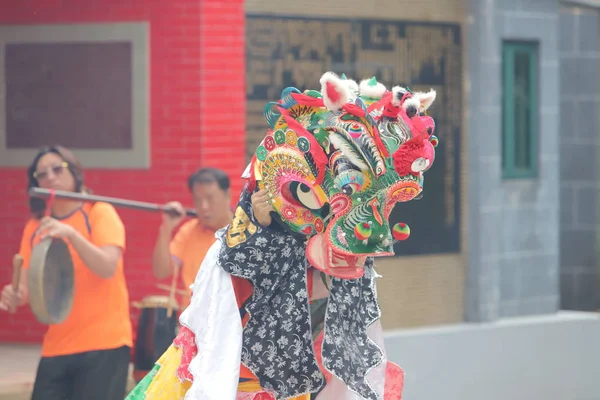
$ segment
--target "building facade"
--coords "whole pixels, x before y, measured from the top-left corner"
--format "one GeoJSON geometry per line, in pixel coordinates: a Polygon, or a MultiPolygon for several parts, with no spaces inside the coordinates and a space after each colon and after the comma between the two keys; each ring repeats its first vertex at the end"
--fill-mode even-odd
{"type": "Polygon", "coordinates": [[[559,4],[555,1],[528,2],[524,1],[474,1],[470,9],[471,17],[469,40],[469,139],[468,154],[473,163],[469,165],[469,264],[466,319],[473,321],[492,321],[501,317],[556,312],[559,308],[559,161],[559,115],[560,85],[558,39],[559,4]]]}
{"type": "Polygon", "coordinates": [[[592,311],[600,309],[598,238],[599,176],[598,172],[599,138],[598,110],[600,106],[600,88],[598,74],[600,70],[600,47],[599,36],[600,6],[591,2],[579,3],[565,3],[561,6],[559,23],[560,27],[559,51],[560,55],[560,166],[561,170],[560,191],[561,219],[560,224],[561,306],[565,309],[592,311]]]}
{"type": "MultiPolygon", "coordinates": [[[[86,183],[96,194],[135,200],[162,203],[176,199],[190,207],[192,202],[187,187],[187,176],[201,166],[211,165],[222,168],[232,177],[233,192],[239,192],[242,183],[239,177],[244,168],[245,113],[244,76],[244,13],[241,0],[232,2],[179,0],[162,3],[140,0],[123,1],[102,0],[82,5],[75,1],[50,2],[34,1],[24,3],[0,2],[0,178],[5,206],[0,209],[0,258],[3,262],[0,285],[11,282],[11,260],[19,248],[20,237],[28,217],[26,186],[26,167],[42,142],[59,143],[71,148],[84,165],[86,183]],[[21,135],[37,133],[25,140],[21,135]]],[[[161,294],[152,275],[151,254],[161,216],[119,208],[127,230],[125,269],[131,301],[138,301],[148,294],[161,294]]],[[[40,342],[46,327],[38,323],[27,308],[14,315],[0,312],[0,342],[40,342]]],[[[138,311],[132,307],[132,319],[137,326],[138,311]]]]}
{"type": "Polygon", "coordinates": [[[437,89],[438,97],[430,112],[436,120],[440,140],[434,168],[428,172],[425,196],[418,203],[398,205],[392,217],[393,222],[405,222],[412,226],[410,239],[396,246],[397,257],[377,260],[378,272],[385,277],[379,281],[379,293],[383,314],[382,323],[389,329],[462,322],[464,318],[465,250],[465,160],[464,141],[465,135],[464,108],[465,4],[460,1],[436,2],[436,7],[412,6],[406,1],[385,2],[385,9],[361,7],[362,2],[351,3],[338,1],[324,3],[314,0],[301,2],[284,2],[274,7],[267,1],[246,1],[246,48],[247,132],[248,153],[253,152],[265,131],[263,109],[265,104],[278,98],[284,87],[318,88],[320,76],[330,70],[358,81],[375,76],[388,87],[399,84],[408,84],[415,90],[437,89]]]}
{"type": "MultiPolygon", "coordinates": [[[[428,171],[423,199],[396,207],[391,221],[409,223],[412,237],[396,246],[397,256],[376,260],[381,277],[378,289],[390,355],[407,370],[407,398],[493,399],[573,399],[600,396],[593,384],[600,354],[586,345],[600,329],[594,313],[562,320],[560,310],[594,311],[600,308],[598,269],[598,139],[600,2],[591,0],[432,0],[424,2],[346,0],[287,2],[248,1],[178,0],[162,4],[141,0],[99,0],[87,9],[67,0],[53,6],[40,1],[14,5],[0,16],[0,69],[5,81],[34,85],[43,75],[11,63],[21,41],[50,45],[48,36],[68,44],[75,35],[84,43],[111,40],[129,44],[130,58],[114,59],[131,69],[131,126],[124,144],[106,143],[99,149],[79,138],[75,149],[91,167],[87,180],[98,194],[160,202],[186,198],[185,177],[197,167],[209,165],[224,168],[234,180],[234,192],[242,188],[239,176],[266,129],[263,106],[277,99],[284,87],[317,88],[321,74],[330,70],[358,81],[375,76],[389,87],[404,83],[416,90],[436,89],[438,96],[431,110],[439,140],[434,167],[428,171]],[[487,352],[490,346],[501,348],[503,340],[514,343],[514,352],[487,352]],[[493,379],[498,374],[518,384],[510,386],[493,379]],[[566,373],[551,366],[577,364],[566,373]],[[465,375],[477,380],[480,386],[465,383],[465,375]],[[439,384],[430,384],[433,375],[439,384]]],[[[24,167],[37,145],[23,140],[7,122],[0,130],[0,177],[6,189],[6,207],[0,210],[0,257],[8,267],[26,219],[24,167]]],[[[128,230],[127,278],[133,301],[156,291],[149,264],[157,221],[123,209],[122,213],[128,230]]],[[[0,314],[0,342],[39,342],[44,330],[27,311],[14,316],[0,314]]],[[[35,115],[32,103],[3,96],[1,120],[18,120],[19,115],[35,115]]],[[[92,98],[95,78],[88,75],[87,95],[92,98]]],[[[69,146],[76,137],[55,136],[69,146]]],[[[10,282],[9,268],[1,275],[10,282]]]]}

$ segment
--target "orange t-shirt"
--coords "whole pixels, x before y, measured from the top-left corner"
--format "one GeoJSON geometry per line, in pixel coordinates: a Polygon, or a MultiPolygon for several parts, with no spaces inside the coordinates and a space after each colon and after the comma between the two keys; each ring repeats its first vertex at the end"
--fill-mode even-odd
{"type": "MultiPolygon", "coordinates": [[[[180,276],[186,290],[194,283],[197,273],[206,254],[216,240],[215,235],[215,231],[203,227],[198,219],[191,219],[182,225],[170,243],[170,252],[176,263],[180,264],[180,276]]],[[[182,308],[189,306],[190,296],[184,299],[185,304],[181,304],[182,308]]]]}
{"type": "MultiPolygon", "coordinates": [[[[43,341],[42,356],[49,357],[98,350],[112,349],[124,346],[132,347],[132,329],[129,306],[129,296],[124,274],[123,257],[119,260],[115,274],[109,279],[100,277],[87,268],[71,245],[67,241],[73,262],[74,272],[74,285],[73,304],[70,314],[62,323],[50,325],[43,341]]],[[[87,203],[60,221],[71,226],[97,247],[112,245],[125,249],[125,229],[121,219],[112,205],[100,202],[94,204],[87,203]]],[[[36,233],[40,221],[32,218],[25,227],[21,244],[20,253],[24,260],[24,268],[28,268],[32,249],[40,240],[36,233]]]]}

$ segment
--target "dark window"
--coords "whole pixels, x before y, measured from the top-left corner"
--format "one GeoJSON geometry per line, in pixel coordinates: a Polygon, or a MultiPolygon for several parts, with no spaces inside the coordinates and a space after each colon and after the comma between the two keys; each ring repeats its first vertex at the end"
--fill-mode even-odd
{"type": "Polygon", "coordinates": [[[6,117],[6,145],[7,149],[36,148],[44,145],[58,143],[70,148],[89,149],[132,149],[132,43],[106,41],[97,43],[36,43],[10,44],[5,47],[6,117]]]}
{"type": "Polygon", "coordinates": [[[502,65],[502,91],[503,95],[502,112],[502,169],[504,178],[529,178],[537,176],[538,164],[537,148],[538,130],[538,117],[539,113],[538,102],[538,43],[512,42],[508,41],[503,43],[502,65]]]}

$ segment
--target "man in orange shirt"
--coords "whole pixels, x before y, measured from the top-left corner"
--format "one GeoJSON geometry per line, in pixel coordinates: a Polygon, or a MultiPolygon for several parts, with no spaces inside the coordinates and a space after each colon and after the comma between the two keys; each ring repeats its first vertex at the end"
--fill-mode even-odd
{"type": "MultiPolygon", "coordinates": [[[[156,278],[163,279],[172,275],[175,268],[180,268],[182,281],[187,290],[193,283],[200,266],[208,250],[215,240],[215,232],[229,224],[233,217],[231,206],[230,180],[226,173],[216,168],[201,168],[190,176],[188,180],[188,187],[191,193],[197,213],[197,217],[186,222],[181,226],[173,238],[173,233],[185,216],[185,211],[181,203],[173,201],[166,205],[178,211],[181,216],[175,216],[165,213],[160,227],[153,254],[153,271],[156,278]]],[[[181,306],[187,306],[192,292],[181,306]]]]}
{"type": "MultiPolygon", "coordinates": [[[[44,200],[32,198],[30,202],[31,218],[26,225],[21,241],[20,254],[24,260],[23,267],[28,269],[32,248],[42,239],[48,236],[62,238],[68,245],[73,262],[74,274],[74,292],[71,312],[63,322],[50,325],[44,337],[41,356],[33,389],[32,400],[95,400],[122,399],[125,394],[132,339],[132,329],[129,310],[129,297],[123,269],[123,254],[125,247],[125,228],[119,216],[111,204],[99,202],[92,204],[69,200],[54,200],[51,205],[51,216],[45,216],[46,204],[44,200]]],[[[80,164],[67,149],[57,146],[42,150],[34,159],[27,173],[30,187],[79,192],[87,191],[83,183],[83,172],[80,164]]],[[[10,285],[4,286],[0,299],[0,309],[7,310],[28,304],[28,292],[36,288],[27,288],[27,273],[22,273],[18,292],[10,285]]]]}

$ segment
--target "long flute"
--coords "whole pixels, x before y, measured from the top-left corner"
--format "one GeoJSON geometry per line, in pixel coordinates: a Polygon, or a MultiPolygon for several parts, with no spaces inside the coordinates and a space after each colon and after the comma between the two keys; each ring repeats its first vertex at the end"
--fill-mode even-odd
{"type": "MultiPolygon", "coordinates": [[[[65,199],[89,202],[105,202],[120,207],[146,211],[163,212],[175,215],[178,214],[176,210],[159,204],[137,201],[123,199],[111,197],[88,194],[77,193],[65,191],[44,189],[35,187],[29,190],[29,196],[39,198],[50,198],[65,199]]],[[[185,211],[186,216],[194,217],[198,215],[195,210],[187,209],[185,211]]]]}

